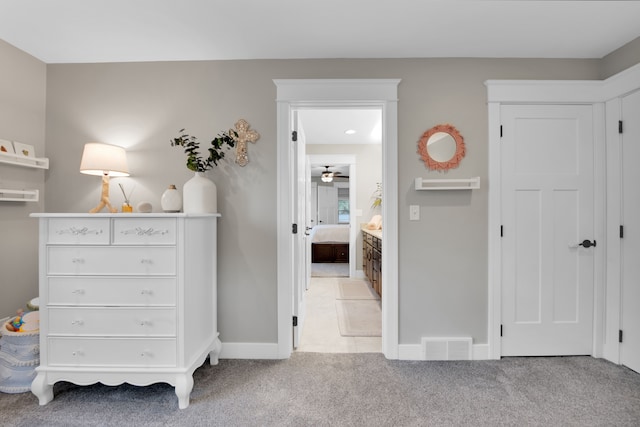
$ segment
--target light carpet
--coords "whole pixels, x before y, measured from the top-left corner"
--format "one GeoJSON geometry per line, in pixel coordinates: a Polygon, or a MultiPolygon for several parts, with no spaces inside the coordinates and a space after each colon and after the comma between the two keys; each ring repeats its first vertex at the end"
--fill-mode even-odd
{"type": "Polygon", "coordinates": [[[349,277],[349,263],[311,263],[311,277],[349,277]]]}
{"type": "Polygon", "coordinates": [[[382,329],[380,301],[376,300],[336,300],[336,307],[338,318],[338,327],[342,336],[362,337],[381,336],[382,329]]]}
{"type": "Polygon", "coordinates": [[[370,300],[374,299],[376,300],[380,299],[376,292],[373,289],[366,280],[358,279],[339,279],[338,284],[338,299],[345,300],[370,300]]]}
{"type": "Polygon", "coordinates": [[[288,360],[221,360],[218,366],[205,365],[195,371],[190,407],[179,410],[173,387],[166,384],[137,387],[126,384],[114,387],[100,384],[78,386],[62,382],[54,387],[54,401],[39,407],[37,398],[31,394],[0,394],[0,424],[4,427],[165,427],[223,426],[262,427],[346,426],[386,427],[423,426],[555,426],[640,426],[640,375],[622,366],[591,357],[505,358],[501,360],[436,362],[388,360],[381,354],[338,354],[294,353],[288,360]]]}

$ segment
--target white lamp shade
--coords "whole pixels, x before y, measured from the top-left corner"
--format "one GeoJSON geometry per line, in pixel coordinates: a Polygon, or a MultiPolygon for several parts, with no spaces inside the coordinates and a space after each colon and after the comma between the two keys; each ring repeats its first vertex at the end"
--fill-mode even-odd
{"type": "Polygon", "coordinates": [[[84,148],[79,172],[90,175],[128,176],[129,172],[125,148],[113,145],[100,143],[86,143],[84,148]]]}

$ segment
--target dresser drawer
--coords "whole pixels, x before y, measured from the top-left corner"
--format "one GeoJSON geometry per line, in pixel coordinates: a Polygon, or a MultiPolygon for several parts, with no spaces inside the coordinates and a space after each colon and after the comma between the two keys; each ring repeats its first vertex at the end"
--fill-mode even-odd
{"type": "Polygon", "coordinates": [[[109,218],[53,218],[48,221],[48,225],[47,243],[54,244],[81,244],[85,245],[96,244],[108,244],[110,239],[109,218]]]}
{"type": "Polygon", "coordinates": [[[52,275],[176,275],[176,247],[129,247],[125,246],[93,247],[87,246],[81,247],[49,246],[47,260],[47,274],[52,275]]]}
{"type": "Polygon", "coordinates": [[[172,218],[120,218],[114,219],[113,226],[113,243],[123,245],[172,244],[176,244],[176,220],[172,218]]]}
{"type": "Polygon", "coordinates": [[[175,308],[117,308],[61,307],[48,307],[48,315],[49,335],[92,335],[115,336],[161,336],[170,337],[175,336],[177,319],[175,308]]]}
{"type": "Polygon", "coordinates": [[[111,277],[53,276],[47,278],[48,288],[48,297],[49,305],[136,306],[150,306],[157,305],[174,306],[176,302],[176,279],[172,277],[111,277]]]}
{"type": "Polygon", "coordinates": [[[176,366],[177,357],[175,339],[163,338],[136,339],[132,338],[80,338],[48,337],[48,366],[93,366],[116,367],[156,367],[160,366],[169,367],[176,366]]]}

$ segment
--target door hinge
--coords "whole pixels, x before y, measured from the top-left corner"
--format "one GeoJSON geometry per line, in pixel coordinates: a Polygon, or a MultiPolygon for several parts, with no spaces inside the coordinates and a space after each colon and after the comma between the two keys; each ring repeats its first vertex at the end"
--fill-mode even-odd
{"type": "Polygon", "coordinates": [[[298,318],[297,316],[293,316],[293,322],[292,322],[294,327],[297,327],[298,325],[298,318]]]}
{"type": "Polygon", "coordinates": [[[503,225],[501,225],[500,228],[500,237],[503,237],[503,225]]]}
{"type": "Polygon", "coordinates": [[[622,225],[620,225],[619,230],[619,237],[622,238],[624,237],[624,226],[622,225]]]}
{"type": "Polygon", "coordinates": [[[618,130],[619,134],[622,134],[623,132],[623,121],[621,120],[619,120],[618,125],[618,130]]]}
{"type": "Polygon", "coordinates": [[[504,336],[503,335],[503,326],[501,323],[500,328],[500,337],[504,336]]]}
{"type": "Polygon", "coordinates": [[[293,225],[292,223],[292,232],[293,234],[297,234],[298,232],[298,225],[294,223],[293,225]]]}
{"type": "Polygon", "coordinates": [[[297,131],[292,131],[292,141],[295,142],[297,141],[297,137],[298,135],[297,131]]]}
{"type": "Polygon", "coordinates": [[[500,125],[500,138],[504,137],[503,136],[503,127],[504,126],[500,125]]]}
{"type": "Polygon", "coordinates": [[[619,343],[623,343],[623,331],[621,330],[619,330],[619,343]]]}

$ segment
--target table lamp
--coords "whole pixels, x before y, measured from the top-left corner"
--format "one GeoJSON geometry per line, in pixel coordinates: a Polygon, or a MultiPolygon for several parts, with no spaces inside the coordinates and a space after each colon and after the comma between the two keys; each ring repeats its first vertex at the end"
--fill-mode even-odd
{"type": "Polygon", "coordinates": [[[80,168],[80,172],[84,174],[102,176],[102,189],[101,198],[99,204],[88,212],[92,213],[96,213],[100,211],[105,207],[112,213],[118,212],[110,203],[109,198],[109,176],[129,176],[129,173],[125,150],[121,147],[113,145],[100,143],[87,143],[84,147],[80,168]]]}

